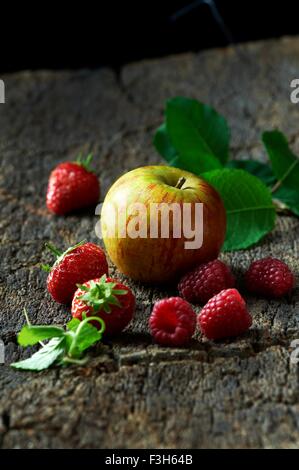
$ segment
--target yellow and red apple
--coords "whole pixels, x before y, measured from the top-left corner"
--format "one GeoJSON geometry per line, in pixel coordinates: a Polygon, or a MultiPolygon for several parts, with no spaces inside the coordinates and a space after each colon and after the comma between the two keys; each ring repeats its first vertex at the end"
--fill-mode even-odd
{"type": "Polygon", "coordinates": [[[107,193],[102,209],[101,220],[102,235],[108,254],[113,262],[121,272],[135,280],[146,282],[162,282],[176,279],[181,275],[199,264],[217,258],[225,238],[226,226],[226,215],[222,200],[216,190],[202,179],[191,173],[173,167],[163,166],[148,166],[138,168],[123,175],[116,181],[107,193]],[[183,229],[179,237],[173,214],[169,211],[169,238],[162,237],[162,217],[160,212],[154,222],[152,206],[169,205],[174,204],[182,209],[185,205],[190,208],[191,220],[191,226],[196,228],[197,203],[202,203],[202,242],[201,247],[187,248],[190,238],[185,235],[183,229]],[[153,239],[151,229],[154,224],[158,225],[158,234],[153,239]],[[130,207],[140,210],[138,216],[130,211],[130,207]],[[132,233],[132,224],[137,225],[132,233]]]}

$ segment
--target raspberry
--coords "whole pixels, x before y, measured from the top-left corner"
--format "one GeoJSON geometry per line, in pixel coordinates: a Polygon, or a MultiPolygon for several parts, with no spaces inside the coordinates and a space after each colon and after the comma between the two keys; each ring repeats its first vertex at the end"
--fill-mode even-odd
{"type": "Polygon", "coordinates": [[[207,338],[212,340],[227,337],[237,336],[248,330],[252,323],[252,319],[246,308],[246,305],[244,300],[236,289],[228,289],[222,291],[218,294],[210,299],[208,303],[203,308],[198,318],[199,325],[202,332],[207,338]]]}
{"type": "Polygon", "coordinates": [[[170,297],[156,302],[152,311],[149,321],[149,325],[152,335],[158,344],[171,346],[180,346],[189,342],[195,330],[196,324],[196,315],[189,303],[179,297],[170,297]]]}
{"type": "Polygon", "coordinates": [[[208,300],[222,290],[234,287],[235,283],[235,279],[228,266],[219,260],[214,260],[207,263],[200,265],[190,272],[183,276],[178,285],[178,289],[181,296],[190,302],[204,305],[208,300]]]}
{"type": "Polygon", "coordinates": [[[248,291],[252,293],[267,297],[279,298],[283,296],[291,291],[295,285],[295,277],[287,265],[283,262],[275,258],[268,257],[254,262],[250,265],[248,270],[245,274],[245,284],[248,291]]]}

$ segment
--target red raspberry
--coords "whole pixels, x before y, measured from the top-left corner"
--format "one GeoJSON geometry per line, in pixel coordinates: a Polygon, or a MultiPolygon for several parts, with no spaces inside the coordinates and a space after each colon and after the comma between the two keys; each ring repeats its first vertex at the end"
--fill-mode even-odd
{"type": "Polygon", "coordinates": [[[245,274],[245,284],[248,291],[252,293],[267,297],[279,298],[283,296],[292,290],[295,285],[295,277],[287,265],[283,262],[275,258],[268,257],[254,262],[250,265],[248,270],[245,274]]]}
{"type": "Polygon", "coordinates": [[[210,299],[208,303],[203,308],[198,318],[199,325],[202,332],[207,338],[212,340],[227,337],[237,336],[248,330],[252,323],[252,319],[246,308],[246,305],[244,300],[236,289],[228,289],[222,291],[218,294],[210,299]]]}
{"type": "Polygon", "coordinates": [[[172,297],[156,302],[152,311],[149,321],[149,325],[152,335],[158,344],[171,346],[180,346],[189,342],[195,330],[196,324],[196,315],[189,303],[179,297],[172,297]]]}
{"type": "Polygon", "coordinates": [[[219,260],[214,260],[207,263],[200,265],[190,272],[183,276],[178,286],[178,289],[181,296],[190,302],[204,305],[208,300],[222,290],[234,287],[235,283],[235,279],[228,266],[219,260]]]}

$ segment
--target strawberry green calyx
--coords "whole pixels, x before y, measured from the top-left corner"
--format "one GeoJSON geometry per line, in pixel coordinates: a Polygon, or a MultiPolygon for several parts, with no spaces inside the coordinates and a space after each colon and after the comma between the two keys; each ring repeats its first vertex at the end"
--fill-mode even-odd
{"type": "Polygon", "coordinates": [[[50,273],[52,269],[50,265],[48,264],[41,264],[40,267],[42,270],[48,273],[50,273]]]}
{"type": "Polygon", "coordinates": [[[93,309],[94,312],[98,312],[102,310],[106,313],[111,313],[110,304],[121,308],[121,304],[117,296],[124,295],[128,294],[127,290],[121,289],[115,289],[116,283],[112,282],[107,282],[107,278],[106,275],[103,275],[99,282],[91,281],[89,287],[82,285],[78,285],[76,286],[86,293],[79,297],[78,298],[93,309]]]}
{"type": "Polygon", "coordinates": [[[46,244],[45,242],[45,247],[48,249],[57,257],[61,256],[63,252],[56,248],[52,243],[48,242],[46,244]]]}
{"type": "Polygon", "coordinates": [[[93,157],[92,152],[85,157],[85,158],[81,155],[83,154],[79,154],[75,162],[77,164],[83,167],[86,171],[94,173],[90,165],[92,161],[93,157]]]}
{"type": "MultiPolygon", "coordinates": [[[[73,251],[80,246],[81,246],[86,243],[86,240],[83,240],[78,243],[70,247],[66,250],[63,252],[55,247],[52,243],[45,243],[45,247],[49,250],[56,256],[56,260],[53,266],[54,267],[58,265],[63,259],[66,255],[70,254],[73,251]]],[[[41,265],[41,268],[45,271],[50,272],[52,268],[48,265],[41,265]]]]}

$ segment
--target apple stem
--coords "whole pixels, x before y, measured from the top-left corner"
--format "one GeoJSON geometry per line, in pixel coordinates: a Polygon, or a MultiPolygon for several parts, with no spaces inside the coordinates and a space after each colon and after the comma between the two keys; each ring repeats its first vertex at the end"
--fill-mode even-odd
{"type": "Polygon", "coordinates": [[[181,189],[184,184],[186,181],[187,180],[183,177],[179,178],[179,179],[175,187],[175,188],[180,189],[181,189]]]}

